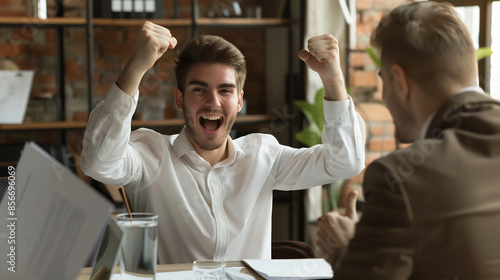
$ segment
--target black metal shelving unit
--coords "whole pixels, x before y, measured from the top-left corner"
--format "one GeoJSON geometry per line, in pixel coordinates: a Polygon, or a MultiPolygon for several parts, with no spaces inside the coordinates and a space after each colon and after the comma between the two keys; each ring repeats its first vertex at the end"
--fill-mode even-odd
{"type": "MultiPolygon", "coordinates": [[[[56,0],[58,14],[54,17],[44,20],[33,18],[13,18],[0,17],[0,27],[22,27],[29,23],[41,28],[53,28],[56,32],[56,83],[58,94],[58,122],[45,124],[0,125],[0,132],[4,133],[10,131],[58,131],[60,136],[60,143],[62,147],[67,145],[66,132],[70,130],[80,130],[85,128],[85,122],[66,122],[66,97],[65,86],[66,82],[65,71],[65,44],[64,31],[68,28],[86,28],[87,34],[87,91],[88,113],[93,109],[94,65],[94,26],[139,26],[141,19],[108,19],[94,18],[94,0],[88,0],[86,6],[87,18],[64,18],[62,0],[56,0]]],[[[233,29],[238,28],[265,28],[282,27],[286,28],[287,35],[288,55],[287,59],[288,63],[285,84],[286,94],[283,94],[284,102],[288,108],[288,112],[294,112],[293,100],[304,98],[303,89],[303,81],[304,73],[300,67],[298,73],[294,73],[294,65],[297,55],[292,51],[298,38],[303,32],[302,28],[298,34],[294,27],[303,25],[303,18],[297,20],[292,18],[265,18],[261,19],[231,18],[212,19],[208,18],[200,18],[198,12],[199,6],[197,0],[191,0],[191,19],[178,19],[178,10],[174,9],[173,19],[156,19],[152,21],[162,25],[191,28],[193,36],[198,35],[201,28],[233,29]]],[[[303,209],[303,192],[289,194],[290,220],[290,237],[304,224],[303,220],[304,214],[303,209]],[[299,205],[299,214],[295,207],[299,205]]],[[[273,112],[266,112],[267,116],[262,115],[253,117],[243,118],[234,125],[249,125],[269,124],[272,117],[273,112]]],[[[180,125],[177,120],[168,120],[164,122],[138,123],[138,125],[153,127],[171,126],[176,128],[180,125]]],[[[288,135],[290,143],[295,143],[294,135],[298,128],[297,120],[288,120],[288,135]]],[[[290,17],[294,6],[290,3],[288,7],[290,17]]],[[[301,2],[300,6],[304,8],[304,0],[287,0],[301,2]]],[[[297,239],[303,239],[303,234],[300,233],[297,239]]],[[[174,4],[178,4],[178,0],[174,0],[174,4]]]]}
{"type": "MultiPolygon", "coordinates": [[[[91,111],[94,103],[92,94],[94,82],[93,78],[94,72],[94,26],[139,26],[143,20],[139,19],[97,19],[93,17],[93,11],[94,9],[92,0],[87,1],[87,14],[86,18],[64,18],[62,4],[62,0],[56,0],[59,6],[57,15],[46,20],[26,17],[21,18],[15,17],[0,17],[0,26],[5,27],[24,27],[27,25],[31,25],[37,28],[53,28],[56,32],[56,83],[58,94],[58,113],[57,120],[60,122],[66,122],[66,96],[65,87],[66,81],[65,74],[65,44],[64,31],[68,28],[86,28],[87,32],[87,80],[88,88],[87,95],[88,111],[91,111]]],[[[286,19],[257,19],[231,18],[217,19],[197,18],[198,0],[191,0],[192,6],[192,16],[191,20],[178,18],[170,19],[151,19],[155,23],[167,26],[173,26],[188,27],[192,28],[193,35],[198,34],[199,28],[254,28],[287,27],[289,35],[288,38],[288,46],[292,45],[294,33],[292,31],[293,22],[286,19]]],[[[288,79],[287,86],[290,93],[286,96],[288,105],[293,107],[292,103],[296,89],[293,79],[288,79]]],[[[295,56],[290,52],[289,57],[289,73],[293,72],[291,63],[295,56]]],[[[0,125],[0,132],[9,130],[10,125],[0,125]]],[[[32,125],[27,125],[24,130],[29,130],[33,128],[32,125]]],[[[23,130],[15,126],[14,130],[23,130]]]]}

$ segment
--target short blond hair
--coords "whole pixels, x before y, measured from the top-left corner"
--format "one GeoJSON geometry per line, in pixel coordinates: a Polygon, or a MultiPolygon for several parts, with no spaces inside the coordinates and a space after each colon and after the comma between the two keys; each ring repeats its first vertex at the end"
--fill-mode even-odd
{"type": "Polygon", "coordinates": [[[421,85],[438,82],[444,76],[454,80],[467,78],[477,65],[475,57],[475,51],[469,31],[450,3],[430,2],[418,2],[403,4],[384,16],[371,37],[371,44],[380,51],[383,64],[399,64],[408,74],[414,80],[421,85]]]}

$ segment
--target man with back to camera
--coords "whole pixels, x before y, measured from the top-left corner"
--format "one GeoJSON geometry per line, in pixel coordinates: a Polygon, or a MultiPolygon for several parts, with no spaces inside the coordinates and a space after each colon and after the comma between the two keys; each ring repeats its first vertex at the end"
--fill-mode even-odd
{"type": "Polygon", "coordinates": [[[233,140],[228,136],[238,112],[241,108],[246,71],[244,57],[238,49],[220,37],[212,36],[196,37],[190,40],[177,59],[176,72],[177,83],[176,106],[184,113],[185,127],[178,135],[166,136],[148,129],[141,129],[130,133],[130,123],[137,103],[139,83],[145,72],[169,49],[173,49],[178,42],[167,29],[147,21],[142,27],[135,48],[116,82],[111,88],[104,100],[92,111],[85,134],[81,167],[86,174],[104,183],[125,186],[135,211],[153,212],[159,215],[158,263],[172,263],[191,262],[197,259],[212,259],[235,260],[245,258],[271,258],[271,215],[273,190],[296,190],[351,177],[359,173],[364,168],[364,123],[354,109],[353,103],[346,93],[339,61],[337,40],[330,35],[317,36],[309,40],[308,51],[302,50],[298,56],[322,78],[325,88],[325,113],[326,123],[323,134],[324,144],[310,148],[297,149],[280,145],[272,135],[253,134],[233,140]]]}
{"type": "Polygon", "coordinates": [[[449,3],[418,2],[399,6],[383,18],[371,38],[371,44],[381,52],[380,76],[383,80],[383,99],[391,113],[396,127],[396,137],[404,142],[415,142],[409,148],[397,151],[375,161],[367,169],[364,177],[363,188],[366,204],[358,224],[355,203],[357,192],[348,194],[346,213],[331,212],[320,218],[317,245],[322,256],[331,261],[335,269],[335,279],[413,279],[466,280],[498,279],[500,272],[500,130],[500,102],[489,97],[477,86],[478,74],[476,55],[468,30],[449,3]]]}

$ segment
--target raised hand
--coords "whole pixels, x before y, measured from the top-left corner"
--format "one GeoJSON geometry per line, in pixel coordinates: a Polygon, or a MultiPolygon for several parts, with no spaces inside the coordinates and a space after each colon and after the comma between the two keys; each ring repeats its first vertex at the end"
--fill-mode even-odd
{"type": "Polygon", "coordinates": [[[169,49],[174,49],[177,43],[176,38],[172,36],[171,32],[166,28],[147,21],[142,26],[137,39],[134,49],[116,83],[120,89],[131,96],[135,95],[141,79],[146,71],[153,66],[156,61],[169,49]]]}
{"type": "Polygon", "coordinates": [[[308,40],[307,50],[301,50],[298,54],[299,58],[305,62],[310,69],[318,73],[322,80],[325,88],[325,98],[328,100],[344,100],[348,98],[345,89],[344,80],[340,65],[339,49],[338,40],[330,34],[324,34],[326,35],[315,36],[308,40]]]}
{"type": "Polygon", "coordinates": [[[128,63],[139,71],[146,71],[154,65],[154,64],[169,48],[172,49],[176,46],[177,42],[176,38],[172,36],[171,32],[166,28],[151,22],[146,21],[142,26],[137,39],[134,50],[130,58],[128,63]]]}
{"type": "Polygon", "coordinates": [[[340,213],[336,211],[329,212],[318,219],[318,228],[316,246],[316,256],[323,258],[333,265],[339,255],[343,252],[354,235],[355,231],[355,225],[358,221],[358,218],[356,210],[356,201],[358,194],[356,191],[351,191],[347,197],[345,213],[340,213]]]}

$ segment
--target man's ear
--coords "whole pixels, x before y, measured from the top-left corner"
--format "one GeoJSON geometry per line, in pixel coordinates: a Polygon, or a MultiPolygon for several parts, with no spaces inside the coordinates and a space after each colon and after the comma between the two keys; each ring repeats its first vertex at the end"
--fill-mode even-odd
{"type": "Polygon", "coordinates": [[[243,90],[240,94],[239,92],[238,104],[238,108],[237,112],[240,112],[243,106],[243,98],[244,92],[243,90]]]}
{"type": "Polygon", "coordinates": [[[394,83],[395,89],[402,99],[404,100],[409,98],[411,87],[407,74],[403,68],[399,65],[394,63],[391,67],[391,71],[394,78],[394,83]]]}
{"type": "Polygon", "coordinates": [[[183,95],[177,87],[175,91],[175,96],[176,104],[177,108],[181,111],[183,111],[183,95]]]}

